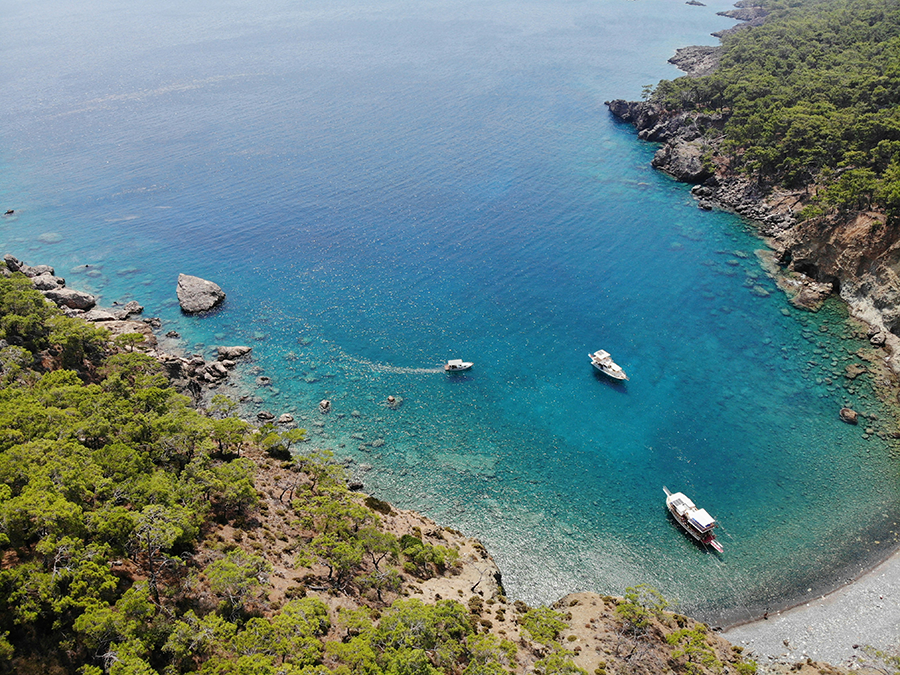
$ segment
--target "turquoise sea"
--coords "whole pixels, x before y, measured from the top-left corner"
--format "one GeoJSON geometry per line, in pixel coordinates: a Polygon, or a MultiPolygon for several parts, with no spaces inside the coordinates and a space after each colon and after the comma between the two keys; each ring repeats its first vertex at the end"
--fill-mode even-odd
{"type": "Polygon", "coordinates": [[[876,434],[890,426],[866,375],[848,384],[841,374],[862,346],[837,302],[813,316],[792,309],[756,259],[762,245],[734,215],[698,210],[687,189],[649,167],[654,148],[609,117],[604,100],[639,97],[642,86],[680,75],[666,60],[678,46],[716,43],[709,33],[730,26],[727,0],[708,0],[703,8],[669,0],[255,0],[137,3],[124,0],[3,0],[0,206],[16,213],[0,220],[1,248],[32,264],[53,264],[70,286],[98,293],[104,305],[136,299],[182,338],[166,345],[211,356],[215,344],[251,344],[254,358],[243,369],[248,412],[293,413],[310,432],[311,445],[332,448],[375,495],[481,538],[500,565],[509,597],[539,604],[578,589],[620,594],[628,584],[650,583],[689,612],[715,623],[735,622],[810,597],[849,579],[895,546],[900,499],[899,462],[876,434]],[[724,555],[706,553],[676,528],[665,512],[662,486],[685,492],[720,519],[724,555]],[[222,310],[200,318],[181,315],[174,295],[179,271],[213,279],[229,294],[222,310]],[[592,370],[587,354],[606,348],[632,379],[615,384],[592,370]],[[838,421],[844,403],[880,419],[853,428],[838,421]],[[447,377],[438,367],[447,358],[473,360],[472,371],[447,377]],[[315,404],[331,398],[335,412],[321,417],[315,404]],[[384,404],[388,394],[403,399],[397,410],[384,404]],[[271,386],[255,387],[259,375],[271,377],[271,386]]]}

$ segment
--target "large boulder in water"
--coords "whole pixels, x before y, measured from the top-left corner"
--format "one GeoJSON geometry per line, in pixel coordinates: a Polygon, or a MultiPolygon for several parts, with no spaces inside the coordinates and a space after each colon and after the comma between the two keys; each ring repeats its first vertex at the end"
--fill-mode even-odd
{"type": "Polygon", "coordinates": [[[198,277],[179,273],[177,288],[177,296],[182,310],[188,313],[196,313],[210,310],[222,302],[226,296],[225,292],[215,283],[198,277]]]}
{"type": "Polygon", "coordinates": [[[218,360],[222,361],[226,360],[233,361],[251,352],[252,348],[248,346],[220,346],[217,348],[218,354],[218,360]]]}

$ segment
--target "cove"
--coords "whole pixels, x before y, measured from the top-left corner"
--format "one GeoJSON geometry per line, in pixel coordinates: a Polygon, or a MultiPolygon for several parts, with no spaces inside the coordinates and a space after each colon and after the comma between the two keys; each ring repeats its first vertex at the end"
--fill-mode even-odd
{"type": "Polygon", "coordinates": [[[255,348],[240,391],[250,397],[245,412],[291,412],[309,432],[311,445],[333,449],[373,494],[481,538],[500,564],[509,596],[540,604],[577,589],[620,594],[628,584],[650,583],[689,613],[719,624],[738,621],[821,592],[852,577],[896,546],[899,468],[888,440],[892,414],[876,401],[872,374],[846,380],[844,368],[874,355],[836,302],[814,315],[791,308],[758,262],[759,239],[732,214],[699,211],[686,188],[649,168],[654,148],[608,117],[603,100],[638,95],[643,85],[679,75],[665,60],[681,45],[715,42],[709,33],[729,26],[723,1],[699,7],[661,2],[367,2],[159,3],[144,9],[109,0],[74,9],[57,0],[41,0],[14,10],[20,41],[2,45],[7,108],[1,114],[4,207],[17,212],[0,223],[3,249],[29,262],[53,264],[70,286],[99,293],[105,305],[136,298],[182,338],[170,347],[207,354],[217,344],[248,344],[255,348]],[[662,487],[685,492],[721,520],[724,555],[711,555],[694,545],[666,516],[662,487]],[[229,295],[222,309],[207,317],[181,316],[173,290],[179,271],[215,280],[229,295]],[[607,349],[632,379],[618,386],[592,370],[587,354],[607,349]],[[475,361],[473,370],[448,377],[439,368],[448,357],[475,361]],[[858,428],[841,423],[836,412],[845,404],[869,416],[858,428]],[[316,412],[323,397],[334,403],[327,417],[316,412]],[[403,400],[397,409],[385,405],[388,394],[403,400]]]}

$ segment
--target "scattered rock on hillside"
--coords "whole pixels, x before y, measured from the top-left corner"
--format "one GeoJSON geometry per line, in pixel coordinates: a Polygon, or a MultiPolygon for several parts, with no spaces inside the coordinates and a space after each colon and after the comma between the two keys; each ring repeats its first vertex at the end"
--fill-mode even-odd
{"type": "Polygon", "coordinates": [[[142,321],[120,320],[116,319],[109,321],[103,321],[103,327],[110,331],[111,337],[131,333],[138,333],[144,336],[144,342],[136,345],[136,350],[156,349],[158,342],[151,326],[142,321]]]}
{"type": "Polygon", "coordinates": [[[59,306],[64,306],[73,309],[86,311],[94,307],[96,303],[95,297],[88,293],[67,288],[59,288],[50,290],[43,291],[44,296],[59,306]]]}
{"type": "Polygon", "coordinates": [[[177,288],[177,296],[182,310],[187,313],[196,313],[211,310],[222,302],[226,296],[225,292],[215,283],[198,277],[179,273],[177,288]]]}

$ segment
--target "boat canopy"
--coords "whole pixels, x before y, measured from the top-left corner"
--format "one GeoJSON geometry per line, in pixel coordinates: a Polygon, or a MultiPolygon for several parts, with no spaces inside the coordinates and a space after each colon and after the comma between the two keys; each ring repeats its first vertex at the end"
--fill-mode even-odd
{"type": "Polygon", "coordinates": [[[670,495],[667,499],[667,502],[674,508],[679,515],[685,515],[685,513],[696,508],[694,503],[681,492],[670,495]]]}
{"type": "Polygon", "coordinates": [[[704,532],[712,528],[716,525],[716,521],[712,517],[706,510],[701,508],[693,511],[690,515],[689,519],[690,523],[700,531],[704,532]]]}
{"type": "Polygon", "coordinates": [[[460,359],[451,359],[446,363],[450,366],[460,367],[464,365],[464,361],[460,359]]]}

